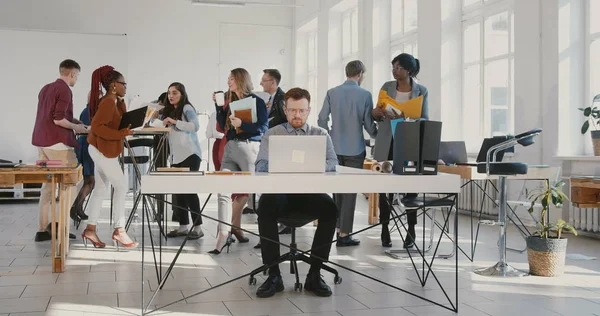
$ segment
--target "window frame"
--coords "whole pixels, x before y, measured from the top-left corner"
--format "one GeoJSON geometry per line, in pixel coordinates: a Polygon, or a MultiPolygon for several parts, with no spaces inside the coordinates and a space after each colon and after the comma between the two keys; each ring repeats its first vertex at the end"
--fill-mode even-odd
{"type": "Polygon", "coordinates": [[[591,100],[596,94],[600,94],[600,91],[594,91],[592,85],[592,68],[593,64],[591,54],[592,46],[597,40],[600,44],[600,31],[592,34],[591,27],[592,12],[590,12],[591,6],[589,2],[593,0],[586,0],[584,4],[586,13],[585,20],[585,48],[584,52],[585,66],[585,93],[588,97],[584,105],[589,104],[591,105],[591,100]]]}
{"type": "Polygon", "coordinates": [[[353,34],[355,30],[355,23],[359,25],[358,7],[353,7],[341,13],[341,17],[340,21],[341,25],[341,33],[342,37],[341,44],[341,58],[343,61],[352,59],[358,55],[359,47],[359,34],[359,30],[357,26],[356,30],[356,34],[353,34]],[[345,37],[349,32],[349,51],[344,51],[345,43],[345,37]],[[348,17],[349,29],[344,28],[344,20],[348,17]],[[356,21],[353,21],[354,16],[356,17],[356,21]]]}
{"type": "MultiPolygon", "coordinates": [[[[514,4],[512,0],[480,0],[476,3],[465,7],[463,2],[463,11],[461,41],[461,68],[462,72],[461,79],[461,99],[465,100],[465,74],[468,68],[479,64],[479,122],[478,131],[481,138],[492,137],[492,109],[505,109],[501,106],[486,105],[486,97],[490,92],[486,90],[486,67],[491,63],[503,60],[507,60],[507,97],[508,103],[507,107],[508,113],[507,130],[507,134],[514,133],[515,115],[514,84],[514,13],[514,4]],[[486,32],[485,22],[491,17],[506,12],[508,19],[508,49],[507,53],[492,57],[485,58],[486,32]],[[465,63],[464,59],[465,55],[465,30],[475,24],[479,24],[479,60],[465,63]]],[[[481,144],[467,144],[468,151],[472,153],[474,148],[481,144]]],[[[464,128],[461,132],[464,134],[464,128]]]]}
{"type": "MultiPolygon", "coordinates": [[[[392,8],[392,1],[390,1],[390,46],[389,57],[390,62],[395,56],[395,52],[399,50],[404,52],[404,46],[408,44],[413,46],[413,53],[416,47],[417,54],[412,54],[416,57],[418,56],[418,25],[416,28],[404,33],[406,16],[405,5],[405,0],[393,0],[394,2],[401,3],[402,13],[402,21],[399,32],[394,33],[392,29],[392,25],[391,21],[392,17],[391,15],[393,11],[392,8]]],[[[393,76],[390,69],[390,72],[389,70],[390,80],[393,80],[393,76]]],[[[417,13],[419,9],[418,0],[416,2],[417,8],[417,13]]],[[[418,22],[418,16],[417,18],[417,24],[418,22]]]]}
{"type": "MultiPolygon", "coordinates": [[[[390,37],[392,45],[397,45],[401,42],[404,42],[406,37],[412,37],[412,36],[416,37],[418,32],[418,12],[417,15],[417,27],[405,33],[406,14],[405,5],[405,0],[391,0],[390,3],[390,37]],[[400,31],[395,33],[392,29],[392,3],[401,3],[402,13],[402,22],[400,26],[400,31]]],[[[418,1],[415,1],[417,6],[417,13],[419,8],[418,1]]]]}

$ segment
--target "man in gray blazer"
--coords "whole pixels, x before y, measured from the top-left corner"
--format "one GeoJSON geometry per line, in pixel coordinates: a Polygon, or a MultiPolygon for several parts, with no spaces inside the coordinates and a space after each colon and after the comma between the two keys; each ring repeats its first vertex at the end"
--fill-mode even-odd
{"type": "MultiPolygon", "coordinates": [[[[340,165],[355,168],[362,168],[366,154],[366,150],[363,127],[373,139],[377,136],[377,128],[372,116],[373,104],[372,93],[360,87],[366,68],[360,60],[348,62],[345,69],[347,80],[341,85],[331,89],[327,93],[321,110],[318,117],[318,125],[328,131],[331,137],[340,165]],[[329,127],[329,119],[331,115],[332,127],[329,127]]],[[[348,236],[352,231],[356,200],[356,194],[334,194],[334,200],[338,208],[339,215],[337,225],[339,235],[336,246],[355,246],[361,242],[348,236]]]]}

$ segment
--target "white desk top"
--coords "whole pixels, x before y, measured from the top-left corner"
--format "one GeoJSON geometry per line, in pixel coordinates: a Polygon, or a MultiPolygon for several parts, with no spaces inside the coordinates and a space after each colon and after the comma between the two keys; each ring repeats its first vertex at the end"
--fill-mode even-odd
{"type": "Polygon", "coordinates": [[[202,193],[359,193],[460,193],[460,176],[456,175],[440,173],[436,175],[400,175],[377,173],[372,171],[338,166],[337,172],[325,173],[282,173],[278,174],[270,173],[254,173],[250,175],[177,175],[178,173],[142,175],[141,190],[143,194],[202,193]]]}

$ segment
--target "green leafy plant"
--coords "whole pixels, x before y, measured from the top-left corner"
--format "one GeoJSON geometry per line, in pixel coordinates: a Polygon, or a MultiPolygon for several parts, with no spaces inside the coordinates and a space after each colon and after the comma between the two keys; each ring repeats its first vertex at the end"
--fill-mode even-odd
{"type": "Polygon", "coordinates": [[[569,200],[568,198],[561,189],[566,183],[562,180],[553,185],[549,185],[546,181],[545,187],[526,192],[531,204],[528,210],[529,213],[533,213],[535,204],[539,201],[542,205],[541,216],[541,220],[538,224],[538,229],[536,234],[542,238],[559,238],[560,240],[563,231],[567,231],[573,233],[576,237],[577,233],[574,227],[560,218],[556,223],[552,223],[548,222],[547,217],[549,210],[552,205],[561,208],[564,202],[569,200]],[[550,236],[552,232],[555,236],[550,236]]]}
{"type": "Polygon", "coordinates": [[[583,114],[586,119],[581,128],[581,134],[585,134],[592,124],[594,130],[597,130],[600,125],[600,109],[595,103],[600,101],[600,93],[593,98],[592,104],[590,107],[582,108],[577,108],[581,111],[583,111],[583,114]]]}

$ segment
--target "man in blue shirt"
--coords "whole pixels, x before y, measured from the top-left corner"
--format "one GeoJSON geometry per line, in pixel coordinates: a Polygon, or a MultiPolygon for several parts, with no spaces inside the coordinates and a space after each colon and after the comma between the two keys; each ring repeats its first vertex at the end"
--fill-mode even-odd
{"type": "MultiPolygon", "coordinates": [[[[363,129],[364,128],[372,138],[376,138],[377,128],[371,113],[373,109],[373,100],[370,92],[360,87],[366,68],[360,60],[348,62],[345,69],[347,79],[343,84],[328,91],[318,118],[318,125],[330,133],[340,165],[355,168],[362,168],[366,154],[366,150],[363,129]],[[331,130],[328,125],[331,114],[332,124],[331,130]]],[[[339,236],[336,246],[354,246],[359,245],[360,241],[352,238],[348,235],[352,232],[356,200],[357,194],[334,194],[334,199],[340,213],[337,224],[339,236]]]]}
{"type": "MultiPolygon", "coordinates": [[[[303,218],[318,219],[318,224],[313,241],[311,253],[320,258],[328,260],[335,228],[337,215],[337,208],[332,198],[326,194],[263,194],[260,198],[257,212],[259,216],[259,233],[261,237],[261,248],[263,263],[269,265],[275,263],[280,256],[280,245],[269,241],[267,239],[279,241],[279,237],[277,229],[277,218],[291,218],[298,217],[303,218]]],[[[326,171],[335,171],[338,162],[331,139],[324,129],[306,124],[307,119],[310,112],[310,93],[302,88],[292,88],[285,95],[285,110],[288,122],[281,124],[270,129],[263,135],[255,166],[255,172],[268,172],[268,164],[269,136],[274,135],[288,135],[292,137],[296,135],[327,135],[326,171]]],[[[322,261],[312,256],[312,263],[304,285],[304,289],[312,292],[316,295],[326,297],[332,294],[331,289],[320,276],[322,261]]],[[[283,283],[278,265],[274,265],[269,270],[269,277],[258,289],[256,295],[262,298],[273,296],[277,292],[284,291],[283,283]]]]}

